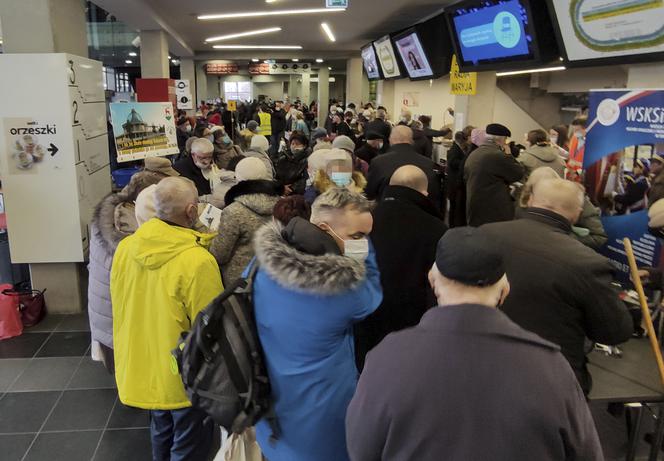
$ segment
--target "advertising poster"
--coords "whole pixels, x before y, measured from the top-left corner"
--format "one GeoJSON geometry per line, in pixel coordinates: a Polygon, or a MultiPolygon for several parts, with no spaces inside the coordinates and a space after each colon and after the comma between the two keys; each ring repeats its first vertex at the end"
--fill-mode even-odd
{"type": "Polygon", "coordinates": [[[452,56],[450,75],[450,93],[456,95],[475,95],[477,92],[477,72],[470,72],[464,73],[460,71],[456,55],[452,56]]]}
{"type": "Polygon", "coordinates": [[[601,209],[602,221],[609,238],[602,251],[611,261],[620,273],[622,282],[629,282],[629,269],[622,240],[627,236],[632,240],[638,266],[660,266],[662,242],[648,231],[648,205],[647,195],[651,178],[646,167],[655,154],[664,155],[664,90],[644,90],[599,90],[590,92],[590,113],[586,132],[584,162],[586,188],[591,201],[601,209]]]}
{"type": "Polygon", "coordinates": [[[419,38],[415,32],[414,32],[396,41],[396,44],[402,59],[404,63],[410,78],[418,78],[431,76],[433,73],[421,44],[419,38]]]}
{"type": "Polygon", "coordinates": [[[380,63],[385,77],[387,79],[400,77],[401,75],[390,37],[391,36],[386,36],[374,42],[374,44],[378,57],[380,63]]]}
{"type": "Polygon", "coordinates": [[[62,167],[62,155],[58,155],[59,150],[58,145],[64,145],[58,138],[58,128],[56,123],[24,117],[20,118],[3,118],[6,142],[5,151],[7,156],[8,174],[13,175],[38,174],[47,170],[58,169],[62,167]]]}
{"type": "Polygon", "coordinates": [[[113,132],[117,150],[117,162],[124,162],[142,159],[150,157],[170,155],[179,153],[172,103],[114,103],[110,104],[113,132]]]}
{"type": "Polygon", "coordinates": [[[637,0],[627,1],[605,0],[553,0],[556,16],[567,54],[570,61],[579,61],[636,54],[664,52],[664,3],[660,0],[637,0]]]}

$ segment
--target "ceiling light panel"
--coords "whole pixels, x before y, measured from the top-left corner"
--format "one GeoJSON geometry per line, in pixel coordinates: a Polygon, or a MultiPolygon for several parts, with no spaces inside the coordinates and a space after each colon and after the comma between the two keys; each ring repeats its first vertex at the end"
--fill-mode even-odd
{"type": "Polygon", "coordinates": [[[208,42],[214,42],[227,40],[244,37],[260,35],[282,31],[282,27],[272,27],[268,28],[238,33],[219,36],[207,38],[205,41],[208,42]]]}
{"type": "Polygon", "coordinates": [[[321,27],[331,42],[336,42],[336,39],[329,25],[325,22],[323,22],[322,24],[321,22],[321,27]]]}
{"type": "Polygon", "coordinates": [[[227,49],[231,50],[233,49],[240,50],[247,49],[270,50],[279,50],[277,49],[286,50],[293,50],[297,49],[298,50],[302,49],[302,46],[288,45],[214,45],[213,48],[218,49],[227,49]]]}
{"type": "Polygon", "coordinates": [[[231,19],[255,17],[275,16],[284,15],[315,14],[336,13],[345,11],[345,8],[314,8],[312,9],[296,9],[282,10],[251,12],[244,12],[232,13],[216,14],[200,15],[196,18],[200,20],[212,20],[231,19]]]}

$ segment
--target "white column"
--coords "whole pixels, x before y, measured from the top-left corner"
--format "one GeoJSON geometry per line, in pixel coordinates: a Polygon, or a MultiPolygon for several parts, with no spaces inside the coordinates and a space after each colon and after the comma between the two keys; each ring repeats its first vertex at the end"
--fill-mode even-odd
{"type": "Polygon", "coordinates": [[[627,89],[650,88],[661,88],[664,75],[664,63],[653,63],[651,64],[633,64],[628,67],[627,89]]]}
{"type": "Polygon", "coordinates": [[[377,104],[386,108],[391,119],[394,119],[394,117],[398,117],[398,114],[395,114],[395,80],[384,81],[386,80],[382,80],[378,82],[377,93],[377,104]]]}
{"type": "Polygon", "coordinates": [[[329,105],[329,69],[324,65],[322,65],[318,72],[318,95],[317,99],[318,103],[318,127],[324,127],[326,119],[328,115],[329,105]]]}
{"type": "Polygon", "coordinates": [[[311,101],[311,73],[302,73],[301,95],[300,96],[303,103],[308,105],[311,101]]]}
{"type": "Polygon", "coordinates": [[[208,85],[207,82],[207,75],[205,72],[205,62],[197,61],[199,62],[195,62],[196,72],[196,106],[198,106],[202,100],[207,100],[208,85]]]}
{"type": "Polygon", "coordinates": [[[163,30],[140,31],[141,47],[140,46],[141,69],[141,78],[169,78],[168,42],[166,34],[163,30]]]}
{"type": "Polygon", "coordinates": [[[363,62],[361,58],[352,58],[347,60],[346,65],[346,90],[345,103],[348,104],[352,102],[358,107],[362,101],[363,85],[364,74],[363,76],[363,62]]]}

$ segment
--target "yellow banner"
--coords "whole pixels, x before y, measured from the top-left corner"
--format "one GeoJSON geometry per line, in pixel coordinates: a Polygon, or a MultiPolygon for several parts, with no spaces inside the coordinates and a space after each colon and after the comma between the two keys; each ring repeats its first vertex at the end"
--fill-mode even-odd
{"type": "Polygon", "coordinates": [[[456,55],[452,55],[452,60],[450,74],[450,80],[451,94],[458,95],[473,95],[477,94],[477,72],[461,73],[458,65],[456,55]]]}
{"type": "Polygon", "coordinates": [[[233,100],[229,100],[231,101],[228,101],[227,109],[232,112],[233,112],[237,111],[237,101],[233,100]]]}

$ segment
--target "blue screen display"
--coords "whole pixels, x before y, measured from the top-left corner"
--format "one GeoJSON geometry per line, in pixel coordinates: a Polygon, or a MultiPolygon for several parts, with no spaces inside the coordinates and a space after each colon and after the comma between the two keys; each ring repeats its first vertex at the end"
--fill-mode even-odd
{"type": "Polygon", "coordinates": [[[454,24],[463,61],[475,64],[487,61],[531,54],[530,46],[533,38],[528,32],[528,15],[520,0],[493,1],[478,2],[478,7],[460,8],[454,12],[454,24]]]}

